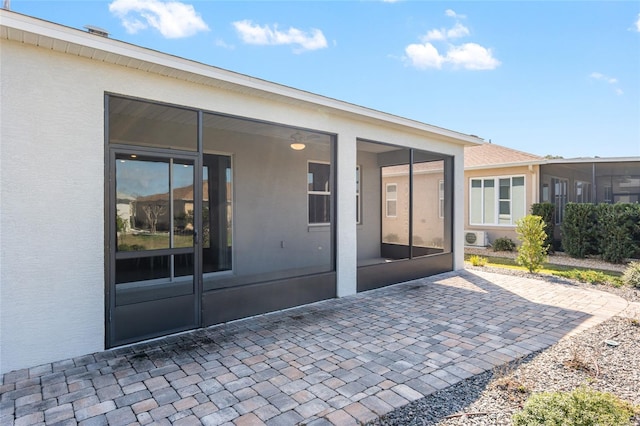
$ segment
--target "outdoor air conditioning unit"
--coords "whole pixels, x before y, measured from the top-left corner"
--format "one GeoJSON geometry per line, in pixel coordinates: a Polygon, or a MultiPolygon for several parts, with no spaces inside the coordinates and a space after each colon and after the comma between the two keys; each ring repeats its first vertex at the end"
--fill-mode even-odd
{"type": "Polygon", "coordinates": [[[464,241],[466,246],[482,247],[486,247],[488,244],[486,232],[482,231],[464,231],[464,241]]]}

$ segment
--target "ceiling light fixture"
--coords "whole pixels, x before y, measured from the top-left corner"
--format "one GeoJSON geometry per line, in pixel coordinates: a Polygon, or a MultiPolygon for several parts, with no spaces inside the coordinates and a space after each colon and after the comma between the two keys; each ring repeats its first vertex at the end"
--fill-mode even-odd
{"type": "Polygon", "coordinates": [[[294,142],[289,145],[292,149],[297,151],[304,150],[306,146],[302,141],[304,139],[304,135],[299,132],[296,132],[290,136],[293,141],[294,142]]]}

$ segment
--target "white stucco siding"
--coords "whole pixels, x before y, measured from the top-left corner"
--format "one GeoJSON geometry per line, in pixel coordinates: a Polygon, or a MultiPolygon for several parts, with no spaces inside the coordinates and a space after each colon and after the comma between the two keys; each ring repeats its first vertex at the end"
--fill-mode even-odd
{"type": "Polygon", "coordinates": [[[92,79],[93,64],[85,60],[71,60],[63,55],[14,43],[2,42],[1,50],[2,76],[0,179],[2,202],[0,217],[1,250],[0,259],[0,370],[4,372],[102,349],[104,338],[104,288],[103,199],[104,195],[103,100],[101,89],[92,79]]]}
{"type": "Polygon", "coordinates": [[[464,268],[464,217],[465,192],[464,165],[464,148],[458,145],[456,154],[454,158],[454,187],[453,192],[454,196],[453,205],[453,238],[454,270],[459,270],[464,268]]]}

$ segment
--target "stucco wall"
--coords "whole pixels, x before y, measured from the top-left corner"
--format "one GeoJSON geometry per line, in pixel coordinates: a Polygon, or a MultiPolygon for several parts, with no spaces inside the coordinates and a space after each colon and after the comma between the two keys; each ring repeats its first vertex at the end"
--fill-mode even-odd
{"type": "Polygon", "coordinates": [[[362,217],[361,224],[357,225],[357,235],[358,241],[357,252],[358,260],[376,259],[380,257],[380,214],[381,210],[380,187],[380,170],[377,161],[377,157],[375,153],[358,151],[358,164],[361,168],[361,193],[362,217]]]}
{"type": "MultiPolygon", "coordinates": [[[[115,93],[313,129],[337,135],[337,173],[340,189],[337,195],[337,275],[339,296],[355,293],[357,251],[355,194],[356,138],[363,138],[456,156],[455,205],[462,205],[462,147],[446,140],[426,139],[425,134],[398,126],[310,105],[280,101],[269,95],[262,98],[257,90],[231,91],[131,69],[19,43],[3,40],[1,47],[2,79],[0,177],[2,203],[0,221],[0,371],[4,372],[93,352],[104,349],[104,252],[104,165],[104,92],[115,93]]],[[[455,236],[462,238],[462,213],[456,208],[455,236]]],[[[456,268],[462,267],[462,250],[456,253],[456,268]]]]}
{"type": "Polygon", "coordinates": [[[91,352],[103,348],[104,332],[104,245],[103,241],[104,191],[103,86],[97,82],[95,65],[85,60],[61,60],[60,54],[13,43],[2,42],[0,57],[2,68],[1,136],[0,175],[2,202],[0,221],[1,246],[0,253],[0,370],[5,371],[91,352]]]}

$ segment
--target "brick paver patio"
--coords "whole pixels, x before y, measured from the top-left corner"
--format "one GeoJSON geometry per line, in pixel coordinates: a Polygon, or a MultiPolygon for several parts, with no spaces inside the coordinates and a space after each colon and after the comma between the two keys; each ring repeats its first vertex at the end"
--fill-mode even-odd
{"type": "Polygon", "coordinates": [[[551,345],[562,338],[589,328],[625,310],[628,302],[611,294],[531,279],[476,271],[455,271],[352,296],[255,317],[149,342],[7,373],[0,383],[0,425],[60,424],[103,425],[147,424],[204,425],[357,425],[469,377],[551,345]]]}

